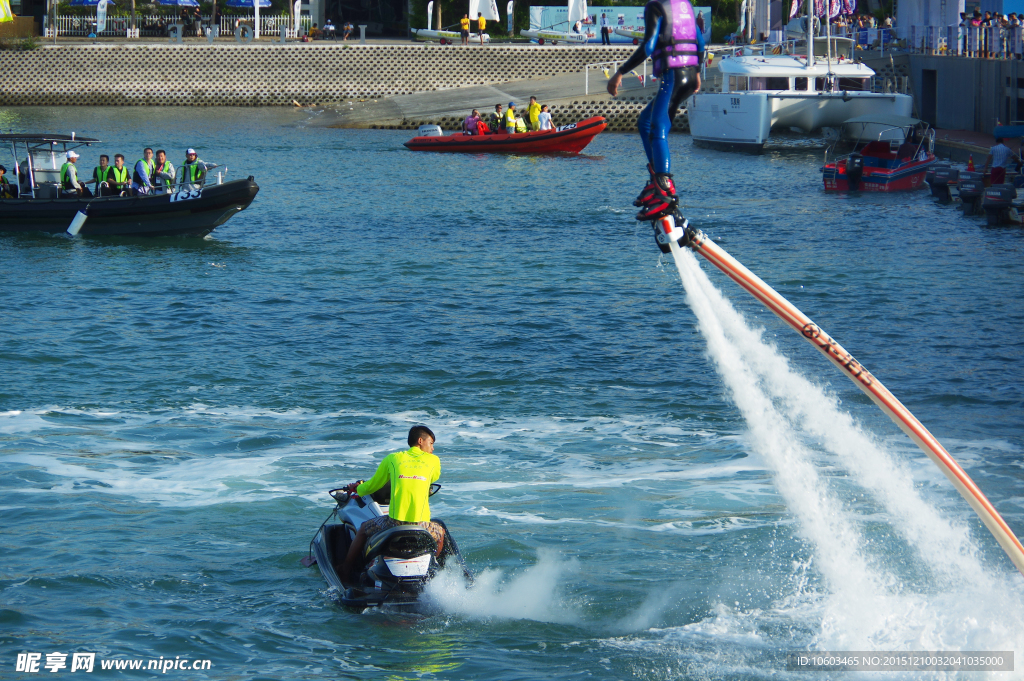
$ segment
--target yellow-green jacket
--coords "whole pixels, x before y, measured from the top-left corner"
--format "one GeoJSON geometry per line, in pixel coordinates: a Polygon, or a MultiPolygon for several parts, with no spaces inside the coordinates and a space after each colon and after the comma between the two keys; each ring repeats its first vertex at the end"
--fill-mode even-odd
{"type": "Polygon", "coordinates": [[[440,478],[440,460],[436,455],[424,452],[415,446],[408,450],[392,453],[385,457],[372,478],[358,486],[356,493],[361,496],[372,494],[390,482],[391,488],[391,498],[389,508],[389,516],[396,520],[407,522],[422,522],[430,520],[429,497],[429,486],[440,478]]]}

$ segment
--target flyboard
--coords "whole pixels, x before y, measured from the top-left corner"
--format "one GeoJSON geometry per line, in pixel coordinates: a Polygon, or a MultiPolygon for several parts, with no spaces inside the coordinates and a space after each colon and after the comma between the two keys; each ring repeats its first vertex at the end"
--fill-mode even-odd
{"type": "Polygon", "coordinates": [[[910,411],[876,378],[847,351],[801,311],[700,231],[694,228],[681,216],[671,214],[654,221],[655,238],[662,252],[671,253],[679,266],[683,247],[687,246],[710,262],[811,343],[848,377],[891,419],[899,426],[940,469],[975,511],[1017,568],[1024,574],[1024,547],[995,508],[968,475],[938,441],[910,411]]]}
{"type": "MultiPolygon", "coordinates": [[[[573,45],[579,45],[586,44],[591,36],[585,33],[577,33],[570,31],[557,31],[550,27],[538,29],[532,29],[520,31],[521,36],[537,41],[538,45],[543,45],[546,41],[556,44],[560,42],[573,45]]],[[[568,0],[568,16],[567,23],[571,26],[587,17],[587,5],[586,0],[568,0]]]]}

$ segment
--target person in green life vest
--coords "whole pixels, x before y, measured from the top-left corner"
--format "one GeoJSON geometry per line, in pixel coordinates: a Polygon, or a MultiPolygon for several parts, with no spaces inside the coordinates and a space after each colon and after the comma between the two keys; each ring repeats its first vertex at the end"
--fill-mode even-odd
{"type": "Polygon", "coordinates": [[[175,170],[173,166],[167,159],[165,150],[160,149],[156,153],[156,161],[154,169],[153,180],[156,193],[168,193],[172,191],[175,181],[175,170]]]}
{"type": "Polygon", "coordinates": [[[0,198],[17,198],[18,192],[18,188],[16,184],[11,184],[6,175],[6,167],[0,164],[0,198]]]}
{"type": "Polygon", "coordinates": [[[353,483],[348,486],[349,493],[366,497],[390,483],[391,495],[388,514],[365,522],[360,527],[350,547],[342,569],[341,579],[348,581],[363,552],[367,539],[380,532],[397,526],[414,524],[424,528],[432,535],[437,543],[437,554],[440,555],[444,542],[444,526],[431,520],[428,498],[431,484],[437,481],[440,475],[440,459],[433,454],[435,439],[433,432],[427,426],[417,425],[410,429],[407,440],[410,449],[390,454],[385,457],[370,480],[353,483]]]}
{"type": "Polygon", "coordinates": [[[205,181],[207,170],[206,164],[198,158],[195,149],[189,148],[186,152],[186,159],[181,168],[181,181],[183,190],[192,190],[201,189],[205,181]]]}
{"type": "Polygon", "coordinates": [[[109,195],[110,191],[108,183],[110,176],[111,167],[109,165],[109,155],[100,155],[99,160],[99,165],[93,169],[93,182],[95,182],[95,194],[98,196],[104,196],[109,195]]]}
{"type": "Polygon", "coordinates": [[[120,196],[131,190],[131,179],[128,168],[125,165],[125,158],[123,154],[116,154],[114,158],[114,165],[110,170],[108,185],[111,195],[120,196]]]}
{"type": "Polygon", "coordinates": [[[153,176],[155,168],[154,156],[152,148],[145,148],[143,158],[137,161],[133,172],[132,183],[132,188],[137,195],[148,195],[152,193],[154,188],[153,181],[153,176]]]}
{"type": "Polygon", "coordinates": [[[66,152],[66,161],[62,166],[60,170],[60,184],[63,196],[68,197],[91,197],[92,193],[85,185],[79,182],[77,171],[76,162],[79,156],[74,150],[66,152]]]}

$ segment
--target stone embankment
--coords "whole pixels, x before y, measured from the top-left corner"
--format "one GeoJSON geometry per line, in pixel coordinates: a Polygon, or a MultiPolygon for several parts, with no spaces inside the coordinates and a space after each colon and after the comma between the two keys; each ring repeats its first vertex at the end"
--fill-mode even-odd
{"type": "Polygon", "coordinates": [[[180,45],[146,43],[46,45],[30,51],[4,53],[4,76],[0,81],[0,105],[225,106],[282,106],[297,102],[303,105],[381,98],[427,91],[581,73],[587,64],[626,59],[632,47],[578,47],[518,45],[465,48],[424,44],[364,45],[313,43],[208,44],[199,41],[180,45]]]}

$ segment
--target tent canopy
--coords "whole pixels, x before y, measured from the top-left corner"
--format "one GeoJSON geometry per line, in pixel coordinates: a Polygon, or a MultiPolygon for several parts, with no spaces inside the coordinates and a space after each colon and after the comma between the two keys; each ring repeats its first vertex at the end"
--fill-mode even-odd
{"type": "MultiPolygon", "coordinates": [[[[225,0],[224,5],[230,7],[243,8],[247,8],[251,9],[254,8],[254,0],[225,0]]],[[[259,0],[259,8],[271,8],[271,4],[270,0],[259,0]]]]}

